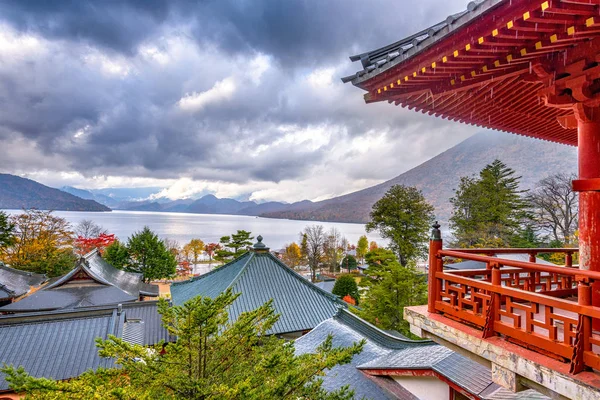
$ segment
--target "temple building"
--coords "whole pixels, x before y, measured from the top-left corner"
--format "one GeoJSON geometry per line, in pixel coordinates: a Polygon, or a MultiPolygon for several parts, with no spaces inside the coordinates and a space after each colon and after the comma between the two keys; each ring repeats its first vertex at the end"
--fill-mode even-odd
{"type": "Polygon", "coordinates": [[[158,286],[143,282],[142,274],[123,271],[116,268],[106,262],[100,255],[97,250],[93,250],[79,259],[75,268],[65,275],[52,279],[39,290],[13,303],[0,307],[0,313],[16,313],[74,309],[86,307],[120,304],[142,300],[147,297],[158,297],[159,293],[158,286]]]}
{"type": "Polygon", "coordinates": [[[6,305],[19,300],[22,297],[38,289],[48,279],[45,275],[14,269],[7,266],[0,262],[0,306],[6,305]]]}
{"type": "MultiPolygon", "coordinates": [[[[109,368],[114,366],[114,359],[102,358],[98,355],[98,349],[95,342],[96,338],[107,339],[110,334],[134,344],[145,345],[155,345],[161,341],[168,342],[175,340],[162,325],[162,319],[157,310],[157,301],[146,301],[84,309],[0,316],[0,361],[8,365],[21,366],[34,377],[43,377],[61,380],[76,377],[89,369],[109,368]]],[[[0,373],[0,400],[23,398],[11,390],[5,379],[4,374],[0,373]]]]}
{"type": "Polygon", "coordinates": [[[171,287],[171,295],[175,305],[180,305],[192,298],[200,295],[214,298],[230,287],[234,293],[242,293],[229,308],[230,318],[235,320],[241,313],[254,310],[272,299],[275,312],[281,316],[269,333],[289,338],[297,337],[309,331],[323,321],[334,316],[340,308],[344,308],[347,305],[336,296],[316,286],[295,272],[270,252],[268,247],[262,242],[263,238],[258,236],[258,242],[244,255],[208,273],[184,282],[174,282],[171,287]]]}
{"type": "Polygon", "coordinates": [[[600,399],[600,2],[596,0],[481,0],[470,2],[466,10],[388,46],[350,57],[361,64],[359,72],[342,79],[366,91],[364,98],[367,103],[384,101],[432,116],[578,147],[579,178],[573,182],[573,189],[579,193],[579,249],[553,249],[558,253],[564,253],[565,266],[536,264],[536,255],[549,249],[510,249],[511,253],[526,254],[529,260],[522,261],[490,256],[486,249],[444,249],[439,226],[434,227],[430,243],[429,270],[429,302],[427,306],[406,308],[405,315],[413,332],[456,350],[490,367],[493,381],[516,392],[530,387],[554,398],[600,399]],[[486,266],[479,270],[444,270],[444,262],[451,259],[478,261],[486,266]],[[578,253],[579,265],[573,265],[573,253],[578,253]]]}
{"type": "Polygon", "coordinates": [[[519,399],[538,400],[549,398],[533,390],[528,390],[515,394],[493,382],[490,370],[479,364],[430,340],[418,341],[408,339],[398,334],[390,334],[375,327],[345,309],[341,309],[335,316],[321,323],[309,333],[294,342],[297,354],[314,353],[320,345],[329,335],[333,335],[333,345],[337,347],[347,347],[361,340],[365,340],[365,345],[362,352],[354,356],[350,363],[336,366],[327,372],[324,378],[323,387],[332,392],[347,384],[353,390],[357,399],[384,400],[390,399],[411,400],[462,400],[466,399],[515,400],[519,399]]]}

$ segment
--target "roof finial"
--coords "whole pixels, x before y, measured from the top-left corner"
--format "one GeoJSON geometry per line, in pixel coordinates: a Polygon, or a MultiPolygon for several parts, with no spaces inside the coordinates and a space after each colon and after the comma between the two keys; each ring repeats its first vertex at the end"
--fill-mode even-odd
{"type": "Polygon", "coordinates": [[[256,252],[267,252],[270,250],[269,249],[263,242],[262,244],[263,237],[260,235],[258,235],[257,238],[257,244],[256,242],[253,246],[253,250],[256,252]]]}

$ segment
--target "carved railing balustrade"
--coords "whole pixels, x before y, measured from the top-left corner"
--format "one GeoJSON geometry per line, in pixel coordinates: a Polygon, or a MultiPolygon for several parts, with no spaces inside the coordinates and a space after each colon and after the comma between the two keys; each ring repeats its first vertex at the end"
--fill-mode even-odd
{"type": "Polygon", "coordinates": [[[430,246],[429,297],[428,312],[440,314],[480,330],[483,338],[499,336],[509,341],[550,357],[570,363],[570,372],[574,374],[590,368],[600,370],[600,336],[592,327],[600,323],[600,307],[592,306],[591,286],[600,280],[600,272],[581,270],[571,265],[576,249],[442,249],[442,241],[433,239],[430,246]],[[444,270],[444,262],[451,259],[469,260],[482,262],[485,267],[479,270],[444,270]],[[566,266],[558,266],[534,263],[538,253],[564,253],[567,261],[566,266]],[[529,262],[519,261],[502,258],[502,254],[529,254],[529,262]]]}

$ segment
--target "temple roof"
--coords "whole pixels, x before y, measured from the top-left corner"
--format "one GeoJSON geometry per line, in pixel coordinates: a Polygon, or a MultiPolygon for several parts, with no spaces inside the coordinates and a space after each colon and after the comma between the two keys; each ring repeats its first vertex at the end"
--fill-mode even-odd
{"type": "Polygon", "coordinates": [[[315,352],[318,347],[329,335],[333,335],[333,342],[335,347],[346,347],[363,339],[366,341],[363,351],[355,356],[349,364],[339,365],[328,371],[324,379],[323,387],[328,390],[335,390],[347,384],[355,391],[356,398],[367,398],[377,400],[389,399],[389,386],[382,387],[374,379],[361,371],[393,370],[397,371],[432,370],[478,398],[511,400],[522,399],[548,399],[532,389],[517,394],[512,393],[492,382],[490,370],[481,365],[429,340],[414,341],[388,334],[356,316],[347,310],[341,309],[334,317],[323,322],[310,332],[295,341],[296,352],[300,354],[315,352]]]}
{"type": "MultiPolygon", "coordinates": [[[[99,357],[95,341],[97,337],[105,339],[111,334],[133,343],[145,345],[154,345],[162,340],[170,341],[174,340],[162,326],[161,318],[157,311],[157,301],[148,301],[122,305],[75,311],[73,310],[0,317],[0,364],[5,363],[24,367],[32,376],[53,378],[61,380],[78,376],[86,370],[111,367],[114,360],[99,357]]],[[[0,392],[8,390],[8,385],[0,372],[0,392]]]]}
{"type": "Polygon", "coordinates": [[[53,278],[45,287],[18,301],[0,308],[0,312],[33,312],[45,310],[73,309],[77,308],[124,303],[137,301],[140,295],[158,297],[158,286],[144,283],[142,279],[142,274],[123,271],[116,268],[109,264],[94,250],[81,258],[74,269],[61,277],[53,278]]]}
{"type": "Polygon", "coordinates": [[[246,253],[240,257],[208,273],[184,282],[174,282],[171,287],[172,299],[177,306],[198,295],[214,298],[227,289],[232,288],[234,293],[241,293],[229,309],[230,319],[235,320],[241,313],[254,310],[273,298],[275,312],[282,315],[268,334],[279,334],[310,330],[323,321],[335,315],[339,308],[347,306],[338,297],[319,288],[295,272],[267,251],[260,247],[246,253]]]}
{"type": "Polygon", "coordinates": [[[38,286],[47,281],[47,277],[45,275],[32,273],[11,268],[0,262],[0,300],[16,298],[28,293],[32,287],[38,286]]]}
{"type": "Polygon", "coordinates": [[[342,82],[349,82],[367,91],[365,98],[367,103],[384,101],[440,117],[475,125],[571,145],[577,145],[577,133],[573,126],[563,120],[574,112],[566,106],[566,101],[554,107],[545,106],[549,97],[556,96],[562,101],[564,97],[579,96],[569,91],[570,79],[585,76],[592,80],[596,79],[596,58],[600,51],[600,12],[597,2],[563,0],[550,1],[516,0],[482,0],[469,3],[467,10],[459,13],[390,45],[350,57],[351,61],[361,61],[361,68],[356,74],[342,78],[342,82]],[[561,88],[558,93],[546,90],[555,86],[561,88]]]}

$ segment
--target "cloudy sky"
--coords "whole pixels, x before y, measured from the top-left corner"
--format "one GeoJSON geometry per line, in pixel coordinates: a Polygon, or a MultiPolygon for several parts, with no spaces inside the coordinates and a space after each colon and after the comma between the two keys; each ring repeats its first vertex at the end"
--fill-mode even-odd
{"type": "Polygon", "coordinates": [[[348,60],[348,56],[383,46],[442,20],[466,7],[466,0],[423,0],[408,2],[400,0],[220,0],[42,1],[2,0],[0,8],[0,171],[25,176],[52,186],[71,185],[88,188],[161,186],[165,195],[175,199],[211,191],[220,197],[246,196],[256,200],[318,200],[364,188],[396,176],[474,134],[474,128],[421,115],[389,104],[364,105],[361,90],[339,80],[361,68],[348,60]]]}

